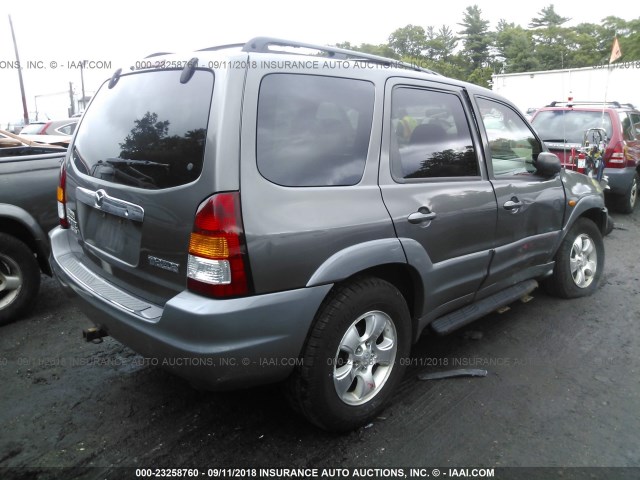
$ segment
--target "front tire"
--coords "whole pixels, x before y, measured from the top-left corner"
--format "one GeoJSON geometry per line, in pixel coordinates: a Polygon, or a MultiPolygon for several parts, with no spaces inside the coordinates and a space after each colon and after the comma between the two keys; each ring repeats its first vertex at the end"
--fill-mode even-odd
{"type": "Polygon", "coordinates": [[[411,326],[409,310],[402,294],[391,284],[378,278],[366,277],[339,287],[332,292],[322,305],[303,351],[302,362],[289,380],[289,398],[293,407],[318,427],[332,431],[348,431],[365,424],[377,416],[387,404],[403,375],[405,367],[403,360],[409,354],[411,342],[411,326]]]}
{"type": "Polygon", "coordinates": [[[595,223],[586,218],[580,218],[573,226],[563,241],[556,255],[556,263],[553,274],[546,282],[546,290],[551,294],[564,298],[576,298],[591,295],[598,287],[604,266],[605,251],[602,235],[595,223]]]}
{"type": "Polygon", "coordinates": [[[40,270],[37,262],[32,252],[26,244],[12,236],[0,233],[0,325],[4,325],[27,313],[32,306],[39,290],[40,280],[40,270]]]}

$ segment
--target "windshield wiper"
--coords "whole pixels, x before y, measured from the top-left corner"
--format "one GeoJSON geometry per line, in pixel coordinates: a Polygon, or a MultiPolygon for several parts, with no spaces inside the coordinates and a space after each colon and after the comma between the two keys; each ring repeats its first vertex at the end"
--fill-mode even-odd
{"type": "Polygon", "coordinates": [[[564,139],[543,139],[544,142],[552,142],[565,143],[569,143],[568,140],[564,139]]]}
{"type": "Polygon", "coordinates": [[[168,168],[170,164],[165,164],[148,160],[138,160],[122,158],[108,158],[103,162],[102,160],[98,161],[98,164],[104,163],[108,163],[114,165],[124,164],[128,166],[138,165],[147,166],[152,166],[168,168]]]}

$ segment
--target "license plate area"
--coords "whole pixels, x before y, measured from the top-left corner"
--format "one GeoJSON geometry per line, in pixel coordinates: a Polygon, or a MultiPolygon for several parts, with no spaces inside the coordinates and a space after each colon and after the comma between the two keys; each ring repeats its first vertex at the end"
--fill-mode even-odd
{"type": "Polygon", "coordinates": [[[132,267],[137,267],[139,261],[142,231],[143,212],[141,207],[105,195],[102,191],[94,192],[78,188],[77,195],[77,214],[80,232],[84,241],[85,247],[100,257],[106,257],[106,259],[115,259],[132,267]]]}

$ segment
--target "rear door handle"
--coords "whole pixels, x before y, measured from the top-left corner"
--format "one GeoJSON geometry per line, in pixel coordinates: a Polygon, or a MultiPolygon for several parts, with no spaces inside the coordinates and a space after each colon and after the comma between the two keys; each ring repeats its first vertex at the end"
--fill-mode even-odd
{"type": "Polygon", "coordinates": [[[420,207],[417,212],[412,213],[408,217],[408,222],[414,224],[418,224],[430,221],[437,217],[436,213],[432,212],[426,207],[420,207]]]}
{"type": "Polygon", "coordinates": [[[516,198],[518,197],[512,197],[510,201],[505,202],[503,206],[505,210],[513,211],[515,212],[523,206],[523,203],[516,198]]]}

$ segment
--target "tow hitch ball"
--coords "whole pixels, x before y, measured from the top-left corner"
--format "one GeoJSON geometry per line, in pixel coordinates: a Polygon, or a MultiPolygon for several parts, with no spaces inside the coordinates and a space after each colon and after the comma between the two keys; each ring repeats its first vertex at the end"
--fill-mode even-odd
{"type": "Polygon", "coordinates": [[[102,338],[108,336],[108,333],[104,330],[100,328],[92,327],[82,331],[82,335],[86,342],[97,343],[102,343],[102,338]]]}

